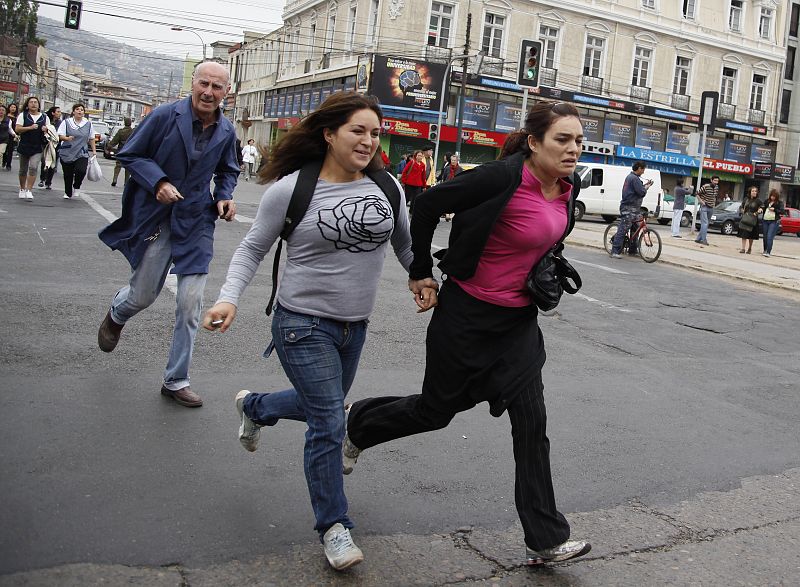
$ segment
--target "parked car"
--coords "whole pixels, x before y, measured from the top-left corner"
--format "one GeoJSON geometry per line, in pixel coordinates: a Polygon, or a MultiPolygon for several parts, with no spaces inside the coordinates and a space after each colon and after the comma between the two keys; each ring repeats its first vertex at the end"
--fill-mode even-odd
{"type": "MultiPolygon", "coordinates": [[[[742,204],[740,201],[725,201],[718,204],[712,209],[709,221],[709,230],[716,229],[726,235],[732,235],[738,232],[738,227],[741,216],[739,210],[742,204]]],[[[700,227],[699,212],[695,226],[697,230],[700,227]]]]}
{"type": "MultiPolygon", "coordinates": [[[[657,220],[659,224],[666,225],[671,223],[673,214],[674,195],[665,192],[661,203],[657,220]]],[[[687,227],[691,225],[692,217],[695,204],[695,197],[691,195],[687,195],[685,199],[685,205],[680,225],[682,227],[687,227]]]]}
{"type": "Polygon", "coordinates": [[[785,215],[781,217],[779,234],[795,234],[800,238],[800,209],[785,207],[785,215]]]}

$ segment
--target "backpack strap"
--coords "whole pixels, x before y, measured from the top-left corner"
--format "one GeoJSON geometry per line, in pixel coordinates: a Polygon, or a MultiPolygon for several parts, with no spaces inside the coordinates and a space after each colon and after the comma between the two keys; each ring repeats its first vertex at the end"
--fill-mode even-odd
{"type": "Polygon", "coordinates": [[[290,235],[302,219],[306,212],[313,196],[322,166],[323,159],[307,162],[300,170],[287,210],[283,228],[280,234],[273,262],[272,275],[272,292],[265,310],[266,315],[270,316],[277,291],[279,266],[283,243],[290,235]]]}
{"type": "Polygon", "coordinates": [[[375,170],[376,171],[366,170],[365,173],[378,186],[388,199],[392,209],[395,221],[399,218],[399,213],[401,197],[399,189],[395,181],[390,174],[385,169],[375,170]]]}

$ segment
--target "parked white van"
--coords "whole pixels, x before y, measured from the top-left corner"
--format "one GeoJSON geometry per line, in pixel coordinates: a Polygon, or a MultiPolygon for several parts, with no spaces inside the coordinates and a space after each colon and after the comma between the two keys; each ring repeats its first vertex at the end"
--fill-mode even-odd
{"type": "MultiPolygon", "coordinates": [[[[581,178],[581,190],[576,202],[575,213],[576,220],[580,220],[584,214],[599,214],[608,222],[613,222],[619,215],[619,209],[624,181],[633,168],[629,166],[620,166],[596,163],[578,163],[576,170],[581,178]]],[[[645,183],[648,179],[653,181],[642,203],[643,214],[650,215],[654,213],[658,204],[663,196],[662,191],[661,174],[659,170],[647,168],[641,177],[645,183]]]]}

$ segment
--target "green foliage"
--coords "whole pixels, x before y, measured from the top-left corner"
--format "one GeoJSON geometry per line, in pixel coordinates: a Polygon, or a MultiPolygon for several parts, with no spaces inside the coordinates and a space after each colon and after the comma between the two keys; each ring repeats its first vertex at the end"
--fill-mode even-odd
{"type": "Polygon", "coordinates": [[[0,0],[0,31],[15,38],[24,39],[31,44],[44,45],[44,41],[36,37],[36,33],[38,18],[38,2],[30,0],[0,0]]]}

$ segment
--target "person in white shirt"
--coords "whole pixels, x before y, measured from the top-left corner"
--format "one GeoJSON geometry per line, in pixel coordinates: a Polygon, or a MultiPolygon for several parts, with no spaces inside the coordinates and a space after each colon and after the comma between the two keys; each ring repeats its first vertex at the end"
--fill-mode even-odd
{"type": "Polygon", "coordinates": [[[20,141],[17,149],[19,154],[19,199],[34,200],[32,189],[37,176],[42,154],[44,142],[44,128],[48,121],[45,115],[40,110],[40,102],[38,98],[30,95],[25,102],[22,112],[18,115],[16,123],[16,133],[20,135],[20,141]]]}
{"type": "Polygon", "coordinates": [[[254,144],[254,139],[249,139],[246,146],[242,150],[242,156],[244,164],[246,165],[245,170],[245,180],[249,181],[252,174],[257,154],[257,149],[254,144]]]}
{"type": "Polygon", "coordinates": [[[84,117],[85,111],[84,104],[77,103],[72,106],[72,117],[64,120],[57,130],[61,144],[59,155],[62,165],[65,187],[64,199],[69,199],[80,196],[80,189],[87,170],[90,149],[92,154],[96,156],[95,136],[91,122],[84,117]]]}

